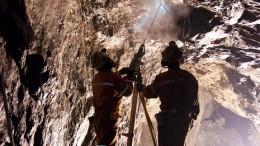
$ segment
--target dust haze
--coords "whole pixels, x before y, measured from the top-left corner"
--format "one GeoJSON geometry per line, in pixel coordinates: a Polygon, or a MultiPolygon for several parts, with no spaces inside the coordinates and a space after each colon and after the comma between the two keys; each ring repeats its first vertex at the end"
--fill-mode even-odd
{"type": "Polygon", "coordinates": [[[189,14],[190,10],[188,6],[181,0],[164,0],[166,1],[157,0],[151,1],[147,0],[139,3],[139,6],[143,8],[143,13],[140,14],[140,16],[137,16],[138,19],[136,23],[134,24],[133,29],[136,32],[141,35],[141,37],[148,40],[148,39],[157,40],[164,42],[168,42],[172,40],[178,40],[178,35],[180,36],[182,24],[178,24],[179,19],[185,19],[189,14]]]}

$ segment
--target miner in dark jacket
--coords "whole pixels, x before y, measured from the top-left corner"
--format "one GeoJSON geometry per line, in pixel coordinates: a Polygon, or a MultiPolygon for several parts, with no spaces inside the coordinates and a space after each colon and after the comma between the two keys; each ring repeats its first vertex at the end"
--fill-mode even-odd
{"type": "Polygon", "coordinates": [[[117,139],[118,119],[120,114],[121,108],[122,96],[127,96],[131,95],[133,87],[132,83],[128,80],[124,79],[118,74],[112,71],[112,69],[115,65],[114,61],[106,54],[105,50],[101,50],[103,51],[98,51],[94,53],[91,57],[91,64],[98,72],[94,77],[92,84],[93,86],[93,100],[94,98],[93,104],[95,109],[94,120],[93,122],[96,135],[96,139],[97,145],[115,146],[117,139]]]}
{"type": "Polygon", "coordinates": [[[161,65],[168,68],[168,71],[158,74],[150,85],[146,86],[140,83],[137,84],[138,91],[143,93],[146,98],[155,98],[159,97],[161,103],[160,107],[161,111],[155,115],[158,125],[158,140],[159,146],[183,146],[188,132],[192,126],[192,123],[199,113],[198,92],[198,83],[195,77],[189,72],[180,68],[180,61],[182,58],[182,52],[172,40],[162,53],[162,58],[161,65]]]}

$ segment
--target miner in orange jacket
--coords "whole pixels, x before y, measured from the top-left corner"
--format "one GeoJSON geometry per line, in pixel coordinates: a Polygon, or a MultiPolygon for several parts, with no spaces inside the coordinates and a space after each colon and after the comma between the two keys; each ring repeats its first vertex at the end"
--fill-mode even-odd
{"type": "Polygon", "coordinates": [[[185,143],[186,136],[188,132],[192,126],[192,123],[196,118],[199,113],[198,92],[198,83],[195,77],[189,72],[180,68],[180,61],[182,58],[182,52],[177,46],[175,42],[171,41],[162,53],[162,58],[161,65],[168,68],[168,71],[158,74],[150,85],[146,86],[140,83],[137,84],[137,90],[143,93],[146,98],[155,98],[159,97],[161,103],[160,107],[161,111],[155,115],[158,125],[158,140],[159,146],[183,146],[185,143]]]}
{"type": "Polygon", "coordinates": [[[122,96],[127,96],[131,95],[133,87],[132,82],[128,80],[123,78],[118,74],[112,71],[112,69],[115,65],[114,61],[107,55],[105,50],[101,50],[103,51],[98,51],[94,53],[91,57],[91,64],[98,72],[94,77],[92,85],[93,85],[93,100],[94,98],[93,104],[95,109],[94,120],[93,122],[96,135],[96,139],[97,145],[115,146],[117,139],[118,120],[120,113],[121,108],[122,96]]]}

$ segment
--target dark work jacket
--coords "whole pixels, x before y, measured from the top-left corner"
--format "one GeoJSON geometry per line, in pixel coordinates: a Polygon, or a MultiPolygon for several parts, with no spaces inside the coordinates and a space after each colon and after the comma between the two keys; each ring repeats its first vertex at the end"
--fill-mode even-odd
{"type": "Polygon", "coordinates": [[[158,74],[155,78],[151,84],[144,88],[143,87],[143,92],[146,98],[155,98],[159,97],[161,102],[161,103],[160,107],[162,111],[174,109],[178,108],[182,108],[190,104],[193,104],[194,100],[198,100],[197,93],[198,95],[198,83],[196,79],[192,74],[185,70],[179,69],[176,70],[170,69],[168,71],[158,74]]]}
{"type": "Polygon", "coordinates": [[[132,83],[125,80],[118,74],[115,73],[111,71],[99,71],[95,76],[93,80],[93,88],[94,104],[95,112],[112,112],[120,110],[122,96],[127,96],[131,95],[133,87],[132,83]]]}

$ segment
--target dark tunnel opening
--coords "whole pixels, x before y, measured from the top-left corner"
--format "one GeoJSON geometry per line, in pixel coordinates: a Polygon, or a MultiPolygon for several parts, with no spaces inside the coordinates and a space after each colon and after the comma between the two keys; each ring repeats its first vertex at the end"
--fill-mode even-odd
{"type": "Polygon", "coordinates": [[[32,97],[36,98],[35,93],[39,88],[39,87],[47,81],[49,77],[49,70],[48,70],[45,72],[43,72],[43,68],[44,68],[46,64],[43,58],[40,54],[31,54],[33,55],[28,55],[26,59],[26,64],[27,68],[26,75],[26,85],[27,85],[29,89],[29,93],[32,97]]]}

